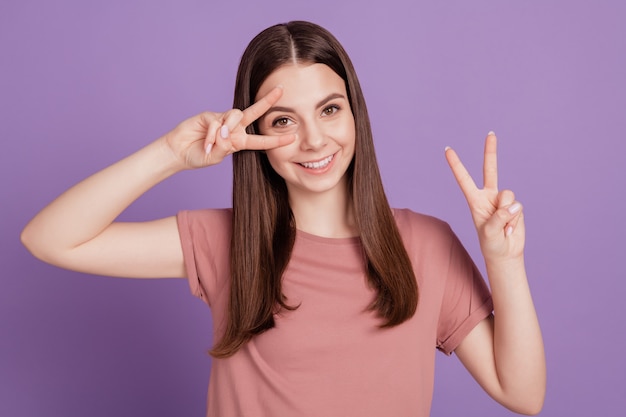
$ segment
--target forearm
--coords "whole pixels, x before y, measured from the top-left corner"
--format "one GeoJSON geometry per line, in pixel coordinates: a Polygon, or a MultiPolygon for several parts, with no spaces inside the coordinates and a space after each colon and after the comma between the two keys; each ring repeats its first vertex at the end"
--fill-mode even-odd
{"type": "Polygon", "coordinates": [[[141,195],[161,181],[182,169],[176,159],[163,140],[159,139],[131,155],[85,179],[62,194],[47,206],[31,220],[22,233],[22,241],[35,256],[49,260],[61,252],[71,250],[92,239],[108,227],[120,213],[141,195]]]}
{"type": "Polygon", "coordinates": [[[542,403],[545,390],[546,374],[543,341],[526,274],[523,257],[500,261],[486,261],[487,272],[492,292],[494,307],[494,356],[497,375],[503,395],[523,403],[531,401],[542,403]]]}

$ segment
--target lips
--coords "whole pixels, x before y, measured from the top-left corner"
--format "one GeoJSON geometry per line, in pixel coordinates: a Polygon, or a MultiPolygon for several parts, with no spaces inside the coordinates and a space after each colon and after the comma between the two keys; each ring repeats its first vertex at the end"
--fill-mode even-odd
{"type": "Polygon", "coordinates": [[[309,169],[321,169],[325,167],[333,160],[334,156],[334,154],[333,154],[319,161],[313,162],[306,162],[300,163],[298,164],[302,166],[309,169]]]}

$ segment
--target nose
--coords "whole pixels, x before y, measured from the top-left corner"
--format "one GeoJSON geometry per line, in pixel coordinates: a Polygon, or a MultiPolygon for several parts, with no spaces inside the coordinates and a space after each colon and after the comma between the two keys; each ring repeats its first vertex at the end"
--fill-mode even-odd
{"type": "Polygon", "coordinates": [[[299,128],[297,133],[300,140],[300,144],[301,150],[310,151],[316,151],[322,149],[327,143],[327,137],[325,131],[318,123],[311,121],[312,122],[302,123],[299,128]]]}

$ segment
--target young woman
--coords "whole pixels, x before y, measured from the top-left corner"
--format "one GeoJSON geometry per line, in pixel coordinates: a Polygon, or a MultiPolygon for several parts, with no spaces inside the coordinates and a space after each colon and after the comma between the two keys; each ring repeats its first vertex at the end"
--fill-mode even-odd
{"type": "Polygon", "coordinates": [[[521,413],[534,414],[541,410],[545,391],[545,365],[542,340],[524,269],[524,226],[522,208],[511,191],[497,191],[496,136],[490,132],[485,142],[484,189],[478,189],[453,150],[446,148],[446,157],[470,207],[485,260],[492,293],[450,228],[440,220],[409,211],[389,208],[377,166],[365,102],[349,57],[335,38],[323,28],[305,21],[272,26],[255,37],[243,54],[237,77],[233,110],[222,113],[205,112],[187,120],[148,146],[77,184],[46,207],[23,229],[22,240],[35,256],[54,265],[88,273],[139,278],[187,277],[193,293],[207,302],[213,312],[214,342],[207,416],[428,416],[432,397],[435,348],[457,356],[486,391],[504,406],[521,413]],[[121,223],[114,220],[132,202],[157,183],[182,170],[215,165],[233,153],[233,208],[184,211],[176,216],[142,223],[121,223]]]}

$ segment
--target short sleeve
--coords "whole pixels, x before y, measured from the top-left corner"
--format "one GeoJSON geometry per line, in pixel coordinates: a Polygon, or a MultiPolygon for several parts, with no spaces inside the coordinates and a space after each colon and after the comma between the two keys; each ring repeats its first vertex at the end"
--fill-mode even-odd
{"type": "Polygon", "coordinates": [[[231,221],[232,217],[230,210],[223,209],[215,210],[204,210],[182,211],[177,214],[177,221],[187,276],[191,292],[211,306],[213,297],[219,290],[224,277],[229,275],[229,258],[231,221]]]}
{"type": "Polygon", "coordinates": [[[493,310],[491,295],[486,283],[478,269],[465,249],[455,234],[450,229],[450,242],[449,259],[445,285],[437,331],[437,347],[446,354],[450,355],[477,324],[491,314],[493,310]]]}

